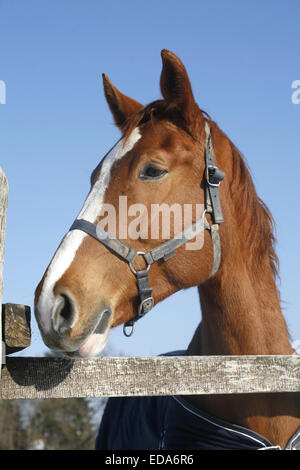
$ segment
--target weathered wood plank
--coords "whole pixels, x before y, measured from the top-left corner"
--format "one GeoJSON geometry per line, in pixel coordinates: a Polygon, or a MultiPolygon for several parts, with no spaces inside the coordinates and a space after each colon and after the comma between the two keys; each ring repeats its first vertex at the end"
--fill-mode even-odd
{"type": "Polygon", "coordinates": [[[30,307],[20,304],[7,303],[2,305],[2,339],[6,346],[6,353],[9,354],[17,352],[29,346],[31,342],[31,333],[30,322],[31,314],[30,307]]]}
{"type": "MultiPolygon", "coordinates": [[[[8,184],[6,176],[4,172],[0,166],[0,308],[2,303],[3,283],[3,270],[4,250],[5,240],[6,220],[6,216],[8,196],[8,184]]],[[[1,311],[1,307],[0,309],[0,340],[2,337],[2,330],[1,311]]],[[[2,342],[1,340],[0,355],[0,364],[2,364],[2,342]]],[[[0,378],[1,376],[1,369],[0,371],[0,378]]]]}
{"type": "Polygon", "coordinates": [[[0,391],[0,398],[5,399],[61,398],[75,397],[181,395],[280,392],[300,392],[300,356],[227,356],[179,357],[161,356],[159,357],[110,357],[70,360],[58,358],[41,358],[7,357],[7,364],[3,367],[0,391]]]}

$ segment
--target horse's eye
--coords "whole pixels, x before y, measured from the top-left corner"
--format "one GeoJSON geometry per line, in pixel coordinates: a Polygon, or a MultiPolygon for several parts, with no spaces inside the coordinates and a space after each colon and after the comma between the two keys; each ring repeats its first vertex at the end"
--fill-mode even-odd
{"type": "Polygon", "coordinates": [[[168,173],[168,172],[166,169],[162,169],[150,164],[151,165],[148,165],[140,171],[139,176],[140,179],[149,179],[147,180],[155,179],[159,179],[163,177],[164,175],[168,173]]]}

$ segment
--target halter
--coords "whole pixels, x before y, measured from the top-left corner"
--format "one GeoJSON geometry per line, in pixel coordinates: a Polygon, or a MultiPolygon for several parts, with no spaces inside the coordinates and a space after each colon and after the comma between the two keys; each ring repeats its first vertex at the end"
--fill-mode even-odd
{"type": "Polygon", "coordinates": [[[114,254],[129,264],[130,269],[136,278],[137,285],[139,306],[135,317],[123,324],[123,333],[128,337],[132,335],[134,331],[135,322],[141,318],[153,308],[154,302],[152,295],[153,288],[149,286],[148,272],[152,264],[162,259],[166,261],[175,255],[175,250],[179,248],[192,239],[204,230],[208,230],[211,236],[213,249],[213,264],[210,276],[211,277],[218,271],[221,260],[221,247],[219,229],[219,224],[224,221],[220,202],[219,189],[220,182],[224,179],[225,173],[216,166],[211,137],[210,129],[206,121],[205,126],[206,137],[205,156],[205,161],[206,165],[205,174],[206,187],[205,188],[205,208],[200,218],[190,226],[171,239],[146,252],[136,251],[119,240],[97,225],[83,219],[76,219],[69,230],[81,230],[94,238],[100,242],[114,254]],[[138,256],[142,256],[147,264],[147,268],[140,270],[136,270],[133,265],[134,261],[138,256]],[[205,217],[205,213],[210,213],[213,220],[213,224],[209,225],[205,217]],[[129,333],[126,330],[129,326],[131,329],[129,333]]]}

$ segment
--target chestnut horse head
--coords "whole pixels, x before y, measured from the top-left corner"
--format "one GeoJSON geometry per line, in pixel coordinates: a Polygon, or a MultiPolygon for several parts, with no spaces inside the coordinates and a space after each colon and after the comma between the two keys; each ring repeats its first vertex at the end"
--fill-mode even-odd
{"type": "MultiPolygon", "coordinates": [[[[123,136],[92,172],[90,191],[75,223],[63,239],[36,290],[35,297],[35,312],[44,341],[50,347],[72,355],[88,356],[98,354],[105,345],[111,328],[121,324],[133,326],[135,320],[148,311],[152,306],[180,289],[204,285],[207,280],[220,275],[228,257],[234,258],[234,250],[228,247],[242,246],[250,236],[252,245],[256,245],[264,257],[272,255],[270,224],[265,225],[263,237],[254,237],[245,222],[248,216],[246,208],[252,205],[257,219],[261,219],[265,209],[260,205],[247,170],[239,153],[217,125],[197,106],[185,67],[173,53],[162,50],[163,65],[160,82],[163,99],[144,106],[123,94],[103,75],[105,96],[116,123],[123,136]],[[171,223],[168,238],[160,224],[153,237],[153,206],[166,207],[173,222],[176,218],[174,208],[191,207],[191,220],[194,236],[202,235],[202,241],[196,249],[188,245],[190,224],[177,228],[171,223]],[[115,219],[106,231],[97,228],[110,207],[115,219]],[[134,237],[123,229],[135,223],[134,237]],[[245,208],[241,202],[241,197],[247,185],[245,208]],[[121,211],[120,202],[126,201],[127,212],[121,211]],[[134,217],[138,207],[140,214],[138,221],[134,217]],[[222,262],[219,261],[222,244],[222,262]],[[109,235],[113,226],[114,236],[109,235]],[[267,255],[264,243],[268,245],[267,255]],[[195,213],[197,207],[203,208],[195,213]],[[225,173],[226,177],[220,186],[225,173]]],[[[156,221],[162,218],[159,213],[156,221]]]]}

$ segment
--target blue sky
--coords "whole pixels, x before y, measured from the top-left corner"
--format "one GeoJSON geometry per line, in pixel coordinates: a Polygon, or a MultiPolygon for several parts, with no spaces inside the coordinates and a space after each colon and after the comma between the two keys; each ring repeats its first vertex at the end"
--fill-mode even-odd
{"type": "MultiPolygon", "coordinates": [[[[10,186],[4,270],[4,301],[32,305],[34,290],[60,241],[79,211],[89,189],[89,178],[91,171],[119,137],[103,95],[101,73],[105,72],[120,90],[145,104],[160,97],[159,80],[161,69],[160,51],[164,48],[171,50],[181,58],[187,68],[196,98],[201,108],[206,110],[241,150],[249,165],[260,197],[267,203],[276,221],[277,251],[281,264],[279,284],[283,309],[293,339],[300,339],[299,238],[299,191],[298,176],[300,172],[299,138],[300,134],[300,106],[292,103],[292,82],[300,79],[299,38],[299,0],[279,1],[275,0],[245,1],[230,0],[209,2],[200,0],[175,1],[163,0],[140,1],[52,0],[0,0],[0,79],[6,83],[6,104],[0,104],[0,164],[6,173],[10,186]]],[[[110,343],[111,351],[131,355],[150,355],[186,347],[201,317],[197,291],[192,289],[177,294],[160,304],[138,324],[134,336],[129,339],[123,337],[121,327],[112,333],[110,343]]],[[[32,346],[23,354],[39,356],[46,351],[33,318],[32,346]]]]}

